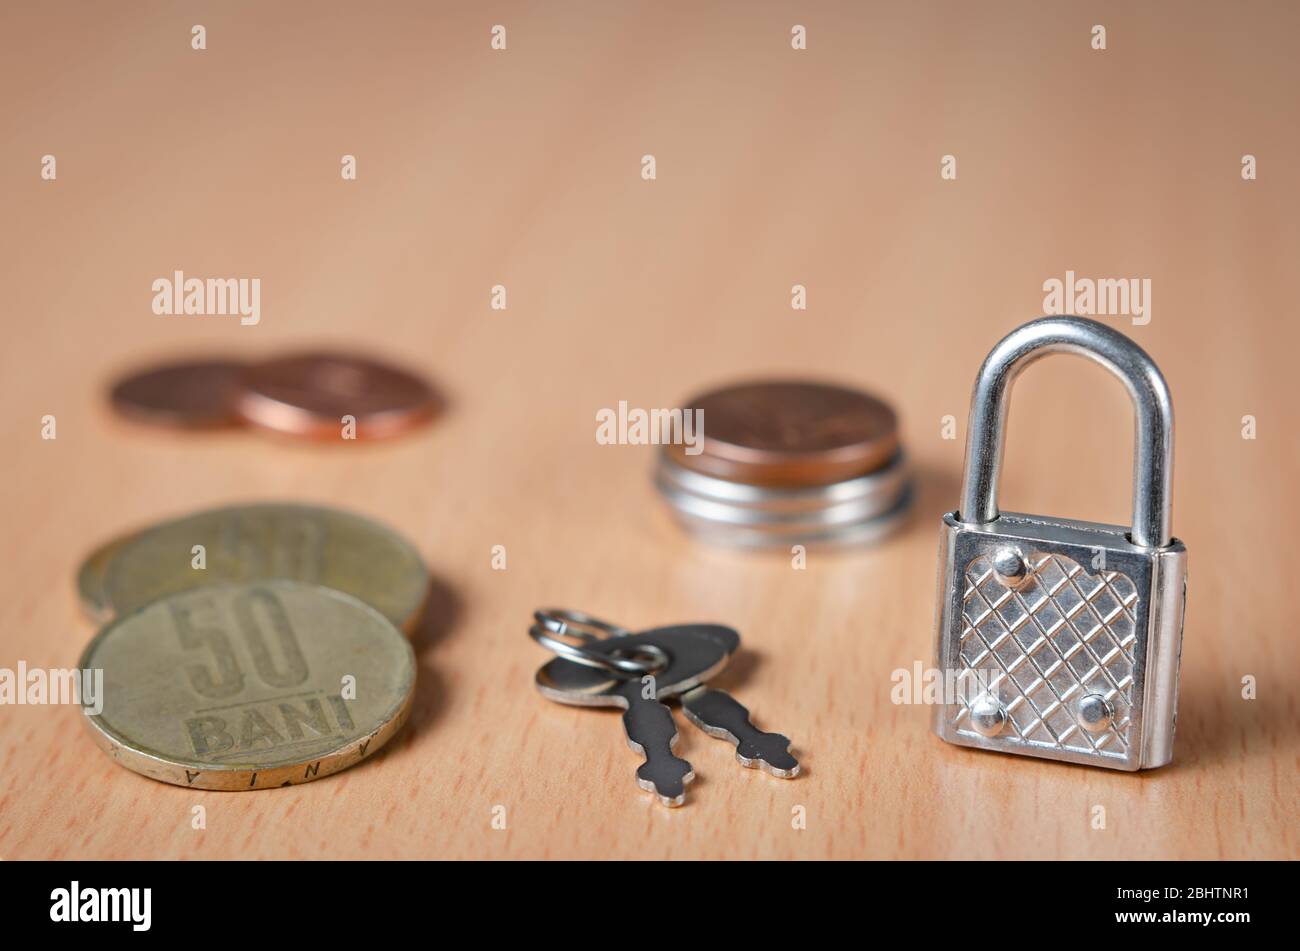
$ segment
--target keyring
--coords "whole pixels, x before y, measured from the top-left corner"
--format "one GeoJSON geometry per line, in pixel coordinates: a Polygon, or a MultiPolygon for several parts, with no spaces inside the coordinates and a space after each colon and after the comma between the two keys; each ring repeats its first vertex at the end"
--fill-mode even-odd
{"type": "Polygon", "coordinates": [[[617,637],[631,635],[631,631],[611,622],[607,622],[581,611],[566,609],[539,609],[534,612],[534,619],[546,629],[558,635],[575,637],[589,643],[604,637],[617,637]]]}
{"type": "Polygon", "coordinates": [[[535,641],[563,658],[579,664],[607,671],[621,677],[634,677],[653,673],[665,668],[670,660],[664,649],[652,644],[637,644],[630,651],[651,657],[651,662],[597,652],[589,648],[567,643],[551,635],[575,637],[589,644],[603,639],[592,631],[602,631],[614,637],[624,636],[633,633],[618,625],[598,619],[579,611],[546,609],[534,612],[534,617],[540,623],[530,626],[529,634],[535,641]]]}
{"type": "Polygon", "coordinates": [[[558,640],[550,635],[539,625],[532,625],[529,629],[530,636],[540,644],[565,659],[582,665],[603,670],[620,677],[633,677],[654,673],[665,668],[670,660],[663,649],[651,644],[639,644],[629,648],[636,653],[648,655],[654,659],[648,662],[629,657],[602,654],[558,640]]]}

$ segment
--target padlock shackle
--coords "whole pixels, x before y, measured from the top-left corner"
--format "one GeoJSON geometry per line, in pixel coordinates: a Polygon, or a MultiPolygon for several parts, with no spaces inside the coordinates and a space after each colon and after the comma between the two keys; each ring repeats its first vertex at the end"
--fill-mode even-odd
{"type": "Polygon", "coordinates": [[[1134,484],[1131,541],[1138,546],[1163,549],[1171,541],[1171,495],[1173,452],[1173,409],[1167,383],[1149,355],[1125,335],[1097,321],[1073,316],[1042,317],[1013,330],[994,347],[979,370],[974,387],[968,425],[965,467],[958,520],[981,525],[998,519],[997,496],[1011,389],[1016,378],[1028,365],[1049,354],[1062,352],[1080,354],[1102,365],[1123,382],[1132,399],[1135,412],[1134,484]]]}

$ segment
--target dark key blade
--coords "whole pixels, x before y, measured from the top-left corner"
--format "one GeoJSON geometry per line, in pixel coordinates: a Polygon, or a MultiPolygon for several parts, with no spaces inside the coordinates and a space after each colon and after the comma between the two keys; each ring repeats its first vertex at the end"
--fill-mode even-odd
{"type": "Polygon", "coordinates": [[[634,652],[638,646],[652,645],[664,651],[669,658],[667,666],[650,677],[621,680],[613,674],[561,658],[552,659],[537,672],[534,683],[543,695],[560,703],[588,706],[615,706],[624,709],[623,720],[630,747],[646,759],[636,772],[639,787],[655,793],[664,805],[679,806],[685,801],[685,785],[695,777],[691,764],[672,753],[678,735],[670,710],[650,696],[666,699],[698,686],[722,668],[739,644],[739,635],[731,628],[711,623],[664,627],[596,642],[588,646],[598,652],[634,652]]]}
{"type": "Polygon", "coordinates": [[[690,721],[711,736],[728,740],[735,744],[737,760],[748,768],[760,768],[780,778],[794,778],[799,773],[799,764],[789,751],[791,742],[785,735],[760,731],[752,724],[748,709],[725,692],[701,686],[682,694],[681,701],[683,710],[690,721]]]}
{"type": "Polygon", "coordinates": [[[681,806],[685,800],[685,785],[694,779],[694,770],[689,762],[676,756],[673,749],[679,737],[671,711],[657,700],[644,698],[640,681],[630,681],[622,685],[616,692],[628,702],[622,718],[629,746],[646,759],[637,770],[637,782],[641,788],[655,793],[665,806],[681,806]]]}

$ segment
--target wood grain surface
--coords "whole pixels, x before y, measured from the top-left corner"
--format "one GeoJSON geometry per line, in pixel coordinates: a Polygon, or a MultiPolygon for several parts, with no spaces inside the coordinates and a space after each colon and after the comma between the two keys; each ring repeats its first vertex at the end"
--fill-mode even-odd
{"type": "MultiPolygon", "coordinates": [[[[326,781],[258,793],[203,793],[144,780],[97,752],[72,707],[0,707],[0,858],[643,857],[1289,857],[1300,854],[1300,650],[1291,603],[1300,519],[1295,295],[1300,237],[1295,3],[593,3],[5,4],[0,16],[0,265],[6,299],[0,381],[3,458],[0,666],[71,667],[95,630],[79,613],[72,582],[83,555],[115,534],[198,508],[246,500],[302,500],[351,508],[396,526],[417,544],[436,576],[430,612],[417,636],[419,691],[408,728],[375,759],[326,781]],[[956,505],[971,380],[1000,335],[1043,311],[1043,283],[1070,270],[1091,278],[1150,278],[1149,323],[1105,317],[1151,352],[1169,380],[1177,412],[1174,529],[1189,547],[1190,575],[1175,762],[1152,773],[1128,774],[953,748],[930,734],[928,708],[891,703],[892,671],[930,661],[939,515],[956,505]],[[893,400],[921,483],[914,516],[902,534],[874,549],[792,558],[708,548],[681,533],[652,489],[653,448],[597,445],[594,414],[604,406],[667,407],[710,385],[776,373],[847,381],[893,400]],[[791,735],[805,772],[790,782],[738,767],[730,747],[681,722],[681,752],[700,774],[685,808],[667,811],[636,787],[617,712],[559,707],[536,694],[530,677],[547,656],[525,636],[531,610],[544,604],[576,607],[638,627],[687,620],[728,622],[743,633],[743,651],[721,678],[765,726],[791,735]],[[181,437],[113,419],[104,389],[123,368],[181,355],[256,357],[318,344],[400,360],[438,383],[449,408],[434,426],[388,444],[305,445],[242,431],[181,437]],[[151,281],[179,269],[190,275],[261,278],[261,321],[153,315],[151,281]],[[357,156],[357,181],[340,178],[341,156],[357,156]],[[508,287],[508,309],[489,307],[494,284],[508,287]],[[807,310],[790,308],[793,284],[807,286],[807,310]],[[791,49],[792,25],[807,26],[807,50],[791,49]],[[489,48],[496,23],[507,26],[507,50],[489,48]],[[207,50],[190,48],[193,24],[206,26],[207,50]],[[956,156],[957,179],[940,178],[942,156],[956,156]],[[1258,179],[1242,179],[1244,154],[1257,156],[1258,179]],[[1107,26],[1107,50],[1090,47],[1096,23],[1107,26]],[[656,156],[657,179],[641,179],[644,154],[656,156]],[[507,570],[492,570],[494,545],[506,546],[507,570]],[[57,179],[40,177],[45,154],[57,158],[57,179]],[[57,439],[42,439],[43,416],[57,418],[57,439]]],[[[1124,390],[1086,361],[1061,356],[1031,369],[1016,391],[1002,497],[1009,509],[1118,523],[1129,513],[1132,421],[1124,390]]]]}

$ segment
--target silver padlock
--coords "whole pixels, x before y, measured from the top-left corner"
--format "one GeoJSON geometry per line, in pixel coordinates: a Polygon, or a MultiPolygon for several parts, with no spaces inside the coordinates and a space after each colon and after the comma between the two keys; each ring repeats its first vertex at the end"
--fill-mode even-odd
{"type": "MultiPolygon", "coordinates": [[[[1126,336],[1096,321],[1066,316],[1038,318],[1016,329],[995,346],[980,369],[973,390],[960,509],[943,516],[935,639],[937,663],[949,687],[934,714],[934,731],[945,740],[960,745],[1127,770],[1160,767],[1172,759],[1186,585],[1186,548],[1170,535],[1174,413],[1165,379],[1149,356],[1126,336]],[[1124,382],[1136,410],[1132,528],[998,511],[997,491],[1011,386],[1029,363],[1056,352],[1078,353],[1099,363],[1124,382]]],[[[1066,414],[1056,413],[1057,426],[1068,422],[1066,414]]]]}

